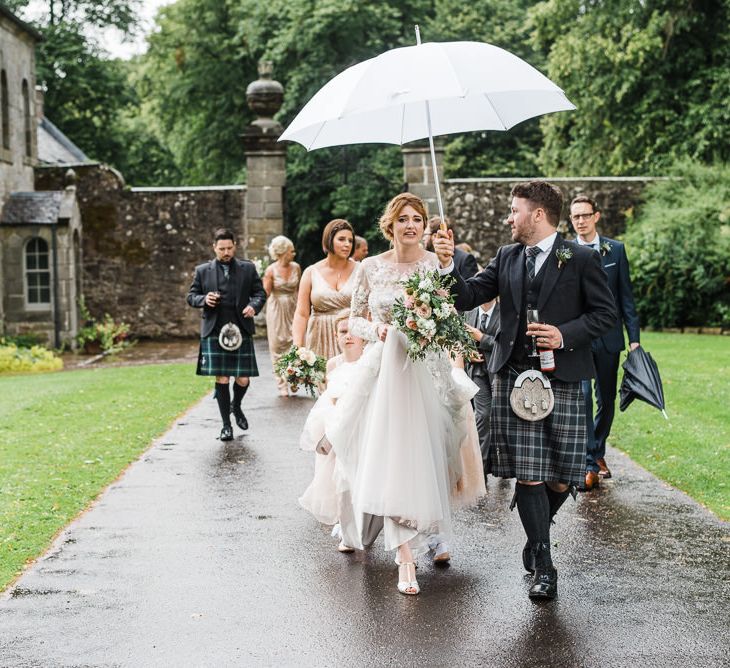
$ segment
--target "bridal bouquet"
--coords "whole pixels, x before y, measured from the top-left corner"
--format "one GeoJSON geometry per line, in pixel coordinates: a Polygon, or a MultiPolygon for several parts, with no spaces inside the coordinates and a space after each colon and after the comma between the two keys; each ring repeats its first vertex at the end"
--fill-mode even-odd
{"type": "Polygon", "coordinates": [[[299,385],[303,385],[312,398],[316,396],[316,392],[320,390],[324,382],[326,373],[326,359],[316,355],[312,350],[302,347],[292,346],[289,351],[278,359],[275,366],[276,373],[288,384],[294,393],[298,390],[299,385]]]}
{"type": "Polygon", "coordinates": [[[392,313],[394,325],[406,335],[408,343],[408,356],[414,361],[424,359],[428,352],[448,351],[451,356],[461,355],[468,359],[476,349],[474,342],[466,327],[464,319],[455,309],[454,300],[449,290],[455,279],[448,276],[442,276],[435,271],[417,272],[400,281],[405,289],[405,297],[396,299],[392,313]]]}

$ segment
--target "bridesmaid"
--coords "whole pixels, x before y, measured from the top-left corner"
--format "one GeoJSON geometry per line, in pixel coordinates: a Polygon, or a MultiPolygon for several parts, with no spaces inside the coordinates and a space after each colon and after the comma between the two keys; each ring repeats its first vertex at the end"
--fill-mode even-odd
{"type": "MultiPolygon", "coordinates": [[[[288,351],[292,344],[291,332],[293,319],[297,301],[297,291],[301,275],[301,267],[294,261],[295,251],[293,242],[285,236],[278,236],[271,240],[268,250],[270,257],[275,261],[266,268],[263,278],[263,285],[267,294],[266,311],[266,319],[268,343],[273,366],[282,354],[288,351]]],[[[288,396],[287,384],[274,371],[280,396],[288,396]]]]}
{"type": "Polygon", "coordinates": [[[350,223],[343,219],[334,219],[327,224],[323,232],[322,241],[322,248],[326,258],[306,268],[302,276],[292,330],[292,336],[294,345],[307,347],[322,357],[329,359],[339,354],[335,329],[335,322],[342,311],[349,308],[353,290],[354,280],[359,264],[351,259],[354,249],[355,233],[350,223]]]}

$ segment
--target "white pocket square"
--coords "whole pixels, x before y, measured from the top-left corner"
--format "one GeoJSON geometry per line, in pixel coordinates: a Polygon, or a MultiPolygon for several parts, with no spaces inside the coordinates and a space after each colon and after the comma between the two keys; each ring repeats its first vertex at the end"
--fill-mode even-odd
{"type": "Polygon", "coordinates": [[[611,267],[616,265],[617,263],[615,262],[613,263],[607,264],[603,267],[606,268],[611,267]]]}

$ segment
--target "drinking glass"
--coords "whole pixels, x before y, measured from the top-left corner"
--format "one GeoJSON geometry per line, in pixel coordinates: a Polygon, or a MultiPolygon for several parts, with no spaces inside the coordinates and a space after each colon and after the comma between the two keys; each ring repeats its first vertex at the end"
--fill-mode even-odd
{"type": "MultiPolygon", "coordinates": [[[[535,323],[539,323],[539,317],[538,310],[528,305],[526,312],[526,318],[528,324],[535,323]]],[[[536,337],[532,335],[532,349],[529,355],[531,357],[539,357],[536,345],[536,337]]]]}

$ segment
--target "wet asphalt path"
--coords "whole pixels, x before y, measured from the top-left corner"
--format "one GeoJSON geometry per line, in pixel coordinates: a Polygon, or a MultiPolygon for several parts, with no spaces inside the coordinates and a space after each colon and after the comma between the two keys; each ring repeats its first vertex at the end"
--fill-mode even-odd
{"type": "MultiPolygon", "coordinates": [[[[519,562],[523,537],[517,513],[508,513],[511,485],[490,478],[488,495],[478,508],[458,513],[452,567],[440,570],[423,560],[418,572],[422,595],[409,598],[396,592],[396,568],[378,543],[368,554],[340,555],[330,535],[295,503],[311,477],[313,455],[297,450],[298,431],[312,402],[304,398],[278,399],[272,379],[266,376],[256,381],[244,404],[252,428],[229,444],[219,442],[216,405],[209,396],[192,409],[106,492],[0,600],[0,666],[422,666],[727,666],[730,529],[682,494],[661,483],[614,450],[607,457],[616,476],[599,491],[568,501],[553,530],[554,554],[560,575],[560,597],[551,604],[534,604],[527,599],[528,580],[519,562]]],[[[259,352],[260,367],[268,369],[267,354],[259,352]]]]}

